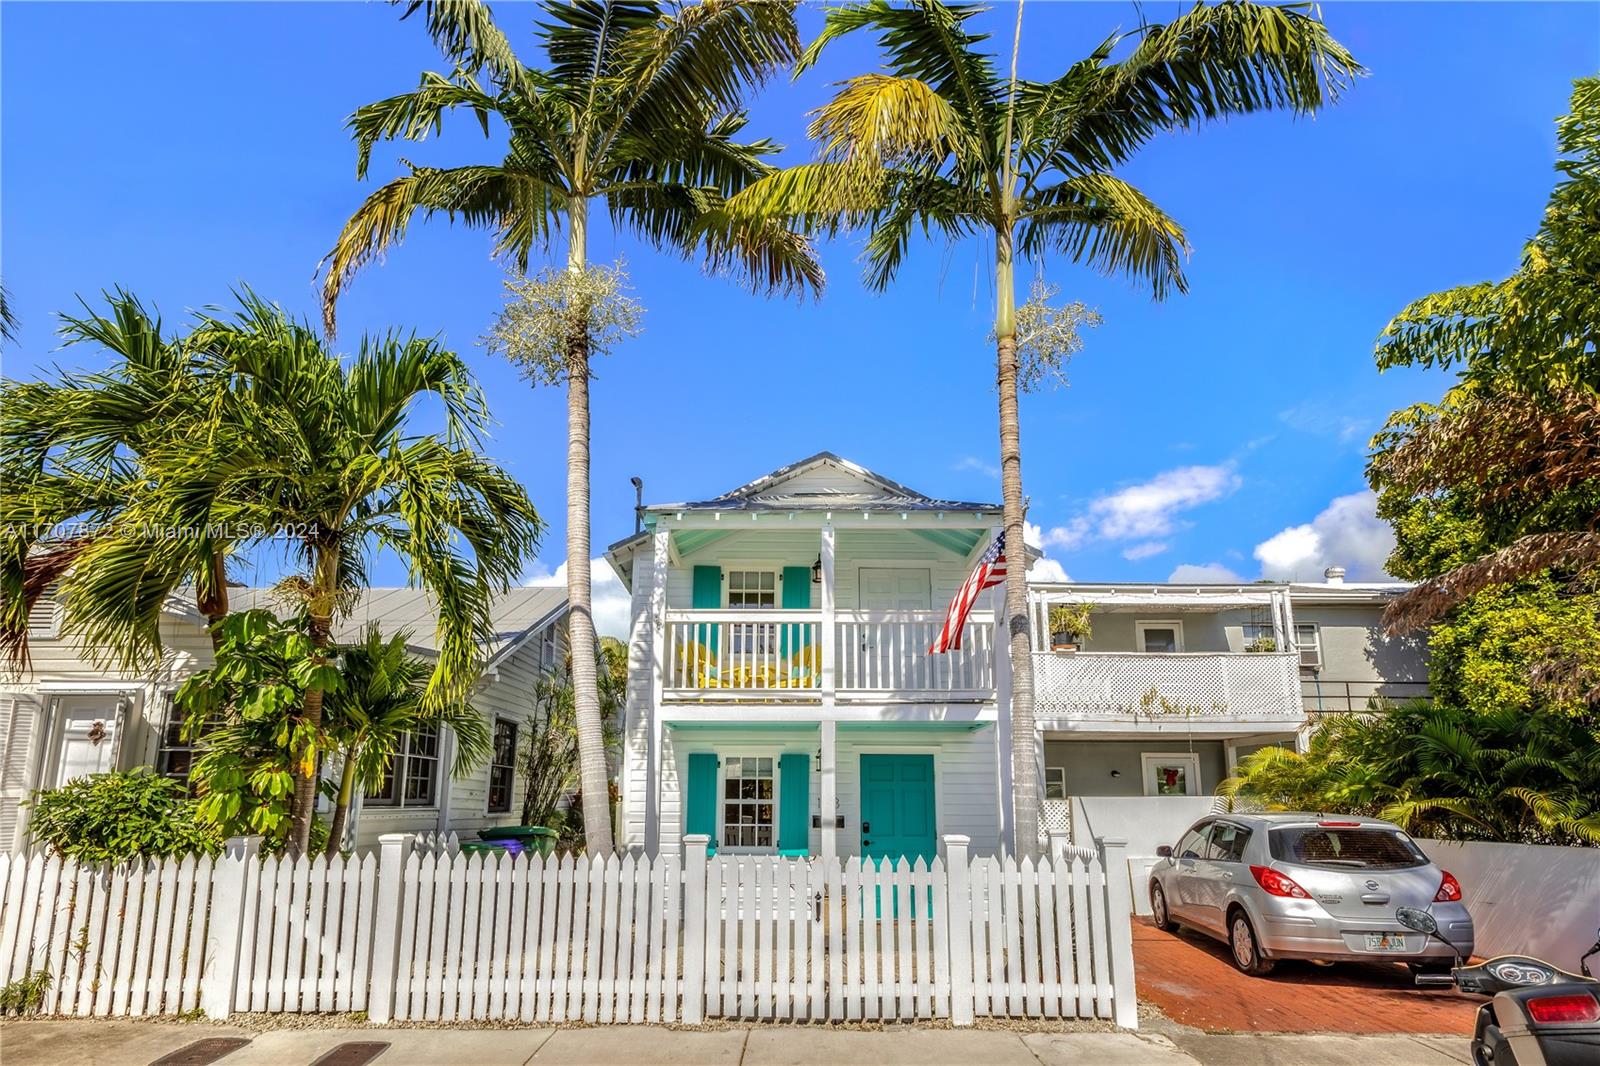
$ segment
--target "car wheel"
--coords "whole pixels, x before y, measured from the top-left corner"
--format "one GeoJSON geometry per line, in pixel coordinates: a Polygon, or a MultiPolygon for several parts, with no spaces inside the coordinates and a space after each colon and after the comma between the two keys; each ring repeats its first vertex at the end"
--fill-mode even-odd
{"type": "Polygon", "coordinates": [[[1275,969],[1275,961],[1263,958],[1252,926],[1243,911],[1235,911],[1231,917],[1229,927],[1229,939],[1230,953],[1235,966],[1244,973],[1255,976],[1265,976],[1275,969]]]}
{"type": "Polygon", "coordinates": [[[1153,924],[1160,930],[1170,932],[1177,928],[1177,924],[1171,918],[1163,890],[1158,883],[1152,882],[1150,892],[1152,910],[1153,924]]]}

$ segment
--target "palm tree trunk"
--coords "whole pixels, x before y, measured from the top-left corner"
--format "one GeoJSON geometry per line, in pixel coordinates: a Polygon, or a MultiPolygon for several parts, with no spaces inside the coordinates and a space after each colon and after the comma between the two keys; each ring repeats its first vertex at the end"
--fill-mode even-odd
{"type": "MultiPolygon", "coordinates": [[[[324,692],[319,688],[308,688],[305,693],[302,711],[302,725],[310,731],[299,751],[295,752],[292,767],[294,787],[290,811],[291,827],[286,851],[295,858],[308,853],[316,798],[317,771],[316,758],[318,746],[316,736],[321,724],[324,692]]],[[[308,603],[308,636],[313,649],[312,660],[319,666],[327,661],[326,651],[331,645],[332,617],[337,588],[339,554],[336,547],[324,547],[318,552],[312,578],[312,590],[308,603]]]]}
{"type": "Polygon", "coordinates": [[[206,620],[214,654],[219,650],[222,637],[215,624],[228,614],[229,604],[224,552],[217,550],[209,554],[209,583],[197,584],[196,607],[201,616],[206,620]]]}
{"type": "Polygon", "coordinates": [[[331,819],[329,837],[324,854],[330,859],[339,854],[351,803],[353,799],[354,785],[356,777],[355,764],[356,748],[353,744],[346,753],[342,768],[337,803],[331,819]]]}
{"type": "MultiPolygon", "coordinates": [[[[614,849],[611,829],[608,777],[595,654],[596,640],[592,611],[590,536],[590,480],[589,335],[585,314],[584,323],[569,339],[567,377],[568,394],[567,561],[568,623],[576,724],[580,755],[580,781],[587,853],[596,858],[610,855],[614,849]]],[[[580,274],[586,270],[587,200],[575,194],[569,202],[570,236],[568,270],[580,274]]]]}
{"type": "Polygon", "coordinates": [[[995,328],[997,343],[997,375],[1003,511],[1007,564],[1004,617],[1012,668],[1010,703],[1015,851],[1019,857],[1036,857],[1039,851],[1040,784],[1036,750],[1037,741],[1034,708],[1034,681],[1027,612],[1025,514],[1021,469],[1017,350],[1015,334],[1015,285],[1012,234],[1008,224],[997,230],[997,306],[995,328]]]}

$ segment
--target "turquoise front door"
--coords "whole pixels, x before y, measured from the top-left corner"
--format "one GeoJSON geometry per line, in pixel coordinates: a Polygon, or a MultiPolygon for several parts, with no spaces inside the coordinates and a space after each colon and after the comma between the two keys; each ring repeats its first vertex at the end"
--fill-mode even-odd
{"type": "Polygon", "coordinates": [[[937,852],[934,780],[934,760],[932,754],[862,754],[860,758],[861,792],[861,852],[864,858],[909,861],[919,857],[930,864],[937,852]]]}

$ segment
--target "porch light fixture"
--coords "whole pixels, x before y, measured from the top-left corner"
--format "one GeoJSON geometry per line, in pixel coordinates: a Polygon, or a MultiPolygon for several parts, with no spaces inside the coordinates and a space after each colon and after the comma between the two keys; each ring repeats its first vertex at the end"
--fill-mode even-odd
{"type": "Polygon", "coordinates": [[[822,559],[820,553],[816,561],[811,569],[812,577],[812,583],[820,585],[822,581],[822,559]]]}

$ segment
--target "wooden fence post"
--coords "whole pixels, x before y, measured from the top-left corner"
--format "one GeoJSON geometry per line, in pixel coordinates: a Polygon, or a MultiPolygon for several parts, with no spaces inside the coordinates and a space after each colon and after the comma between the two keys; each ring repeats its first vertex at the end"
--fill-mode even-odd
{"type": "MultiPolygon", "coordinates": [[[[210,898],[207,943],[212,948],[202,981],[200,1005],[209,1019],[222,1020],[230,1016],[239,975],[240,947],[245,925],[244,915],[247,886],[254,888],[259,879],[249,876],[255,870],[262,838],[258,836],[231,837],[225,843],[223,855],[213,868],[213,885],[210,898]]],[[[206,919],[197,913],[192,920],[196,922],[206,919]]]]}
{"type": "Polygon", "coordinates": [[[413,852],[412,834],[392,833],[379,836],[380,849],[375,901],[373,911],[374,921],[367,1014],[370,1023],[383,1024],[391,1021],[398,960],[399,928],[405,862],[413,852]]]}
{"type": "Polygon", "coordinates": [[[704,930],[707,916],[706,866],[710,836],[703,834],[689,834],[682,837],[684,907],[682,1016],[684,1024],[693,1025],[703,1023],[705,1007],[705,975],[706,963],[704,930]]]}
{"type": "Polygon", "coordinates": [[[1113,1014],[1115,1023],[1121,1028],[1138,1029],[1134,968],[1131,941],[1131,888],[1126,851],[1127,839],[1106,837],[1097,840],[1106,879],[1106,919],[1110,952],[1110,966],[1113,989],[1113,1014]]]}
{"type": "Polygon", "coordinates": [[[970,864],[968,853],[970,838],[964,835],[946,835],[942,837],[945,849],[945,871],[947,883],[945,920],[948,928],[951,1024],[958,1026],[972,1025],[974,1020],[973,969],[971,930],[970,864]]]}

